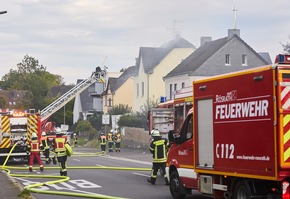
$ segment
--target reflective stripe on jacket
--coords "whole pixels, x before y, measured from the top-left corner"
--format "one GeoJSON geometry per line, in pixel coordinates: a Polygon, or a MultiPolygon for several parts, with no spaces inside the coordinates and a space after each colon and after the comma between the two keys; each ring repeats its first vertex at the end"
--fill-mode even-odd
{"type": "Polygon", "coordinates": [[[100,142],[101,145],[106,145],[107,140],[105,135],[101,135],[100,140],[101,144],[100,142]]]}
{"type": "Polygon", "coordinates": [[[119,132],[116,136],[116,142],[121,142],[121,136],[119,132]]]}
{"type": "Polygon", "coordinates": [[[153,162],[155,163],[159,163],[166,162],[167,158],[167,141],[166,139],[156,138],[150,143],[150,151],[153,155],[153,162]]]}
{"type": "Polygon", "coordinates": [[[108,141],[111,142],[113,141],[112,137],[112,133],[108,133],[108,141]]]}
{"type": "Polygon", "coordinates": [[[44,148],[45,149],[49,149],[49,146],[47,142],[47,137],[42,137],[41,140],[42,144],[44,148]]]}
{"type": "Polygon", "coordinates": [[[40,152],[40,144],[38,140],[31,140],[30,145],[30,151],[33,152],[40,152]]]}
{"type": "Polygon", "coordinates": [[[54,144],[55,152],[65,152],[66,150],[65,146],[66,140],[66,138],[62,137],[56,137],[54,140],[54,144]]]}

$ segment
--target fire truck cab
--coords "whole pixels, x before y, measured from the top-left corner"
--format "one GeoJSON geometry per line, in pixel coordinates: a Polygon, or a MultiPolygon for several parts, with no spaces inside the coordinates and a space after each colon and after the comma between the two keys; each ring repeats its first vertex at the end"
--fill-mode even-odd
{"type": "Polygon", "coordinates": [[[277,55],[276,64],[211,77],[193,81],[193,108],[189,111],[180,132],[170,132],[168,137],[171,144],[168,154],[166,171],[170,179],[170,191],[173,198],[183,198],[195,190],[206,196],[214,198],[231,198],[235,199],[254,198],[279,198],[286,199],[290,198],[290,80],[290,55],[277,55]]]}

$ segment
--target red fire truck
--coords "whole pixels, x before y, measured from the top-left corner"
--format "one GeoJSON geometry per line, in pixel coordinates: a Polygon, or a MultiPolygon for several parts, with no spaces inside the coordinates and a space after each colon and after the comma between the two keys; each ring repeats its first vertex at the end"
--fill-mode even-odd
{"type": "Polygon", "coordinates": [[[182,125],[186,117],[187,113],[192,107],[193,100],[192,93],[192,86],[188,86],[190,87],[185,87],[175,92],[174,97],[173,104],[175,112],[175,117],[174,130],[176,131],[180,131],[182,125]]]}
{"type": "Polygon", "coordinates": [[[158,129],[163,137],[167,138],[168,134],[168,132],[172,130],[177,131],[179,131],[182,125],[187,113],[192,106],[192,86],[188,86],[190,87],[185,87],[180,90],[176,91],[174,94],[174,99],[160,103],[159,103],[157,108],[151,108],[149,113],[148,114],[148,123],[149,131],[150,133],[152,129],[158,129]]]}
{"type": "Polygon", "coordinates": [[[0,163],[5,160],[11,150],[10,158],[25,159],[29,157],[26,153],[27,143],[31,138],[33,132],[37,133],[38,137],[41,138],[42,131],[46,131],[50,142],[55,136],[55,131],[54,133],[55,126],[54,122],[47,122],[51,115],[58,111],[61,108],[70,101],[78,94],[79,94],[86,89],[91,85],[96,82],[101,82],[106,84],[107,80],[107,73],[105,67],[103,71],[100,67],[97,67],[90,77],[82,81],[46,107],[42,111],[36,112],[34,108],[27,111],[9,111],[8,109],[0,110],[0,163]],[[12,152],[12,148],[15,144],[15,147],[12,152]]]}
{"type": "Polygon", "coordinates": [[[6,109],[6,111],[1,111],[0,116],[0,158],[2,162],[6,157],[10,151],[12,147],[16,144],[15,148],[12,152],[11,157],[14,157],[23,159],[27,159],[28,155],[26,153],[26,147],[27,141],[29,141],[33,132],[38,133],[41,128],[40,122],[40,118],[38,112],[37,114],[33,108],[28,111],[10,110],[6,109]]]}
{"type": "Polygon", "coordinates": [[[277,55],[276,64],[197,80],[193,82],[193,107],[188,114],[179,133],[169,133],[169,139],[172,144],[168,154],[167,167],[167,174],[170,178],[170,191],[173,198],[183,198],[194,189],[206,196],[214,198],[231,198],[235,199],[254,198],[275,198],[290,199],[290,92],[290,55],[277,55]]]}

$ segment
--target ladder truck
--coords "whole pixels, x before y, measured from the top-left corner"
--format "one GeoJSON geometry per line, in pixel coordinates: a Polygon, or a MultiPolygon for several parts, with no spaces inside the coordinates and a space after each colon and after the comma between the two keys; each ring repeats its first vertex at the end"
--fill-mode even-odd
{"type": "Polygon", "coordinates": [[[16,145],[13,151],[10,156],[12,158],[19,158],[26,159],[29,157],[26,153],[27,143],[31,138],[33,132],[37,133],[40,140],[41,134],[50,116],[56,112],[75,97],[76,95],[81,93],[91,85],[96,82],[104,83],[105,87],[107,82],[107,73],[106,68],[97,67],[90,77],[82,81],[60,97],[39,112],[36,112],[35,109],[31,109],[28,111],[9,111],[9,110],[0,113],[0,159],[5,159],[8,155],[13,146],[16,145]]]}

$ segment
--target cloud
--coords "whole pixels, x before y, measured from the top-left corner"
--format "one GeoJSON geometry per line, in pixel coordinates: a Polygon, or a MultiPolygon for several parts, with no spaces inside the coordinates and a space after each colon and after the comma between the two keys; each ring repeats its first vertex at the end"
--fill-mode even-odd
{"type": "Polygon", "coordinates": [[[176,33],[180,33],[182,37],[198,47],[200,43],[200,36],[211,36],[214,40],[227,36],[227,30],[234,27],[234,5],[237,9],[237,28],[241,29],[241,37],[252,47],[257,51],[269,52],[273,60],[275,55],[282,52],[282,48],[280,42],[287,43],[290,32],[290,14],[287,9],[290,5],[289,0],[274,1],[270,0],[259,1],[245,0],[241,1],[233,0],[220,0],[216,1],[208,0],[199,1],[185,0],[181,1],[151,0],[144,1],[128,0],[33,0],[3,0],[0,8],[9,12],[4,15],[0,15],[0,76],[6,74],[10,68],[16,68],[16,64],[27,54],[34,57],[51,72],[61,75],[66,83],[75,83],[78,78],[85,78],[89,76],[96,66],[101,65],[104,61],[110,71],[118,71],[122,68],[134,65],[139,52],[139,48],[144,46],[151,47],[158,47],[172,39],[176,33]]]}

